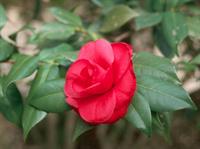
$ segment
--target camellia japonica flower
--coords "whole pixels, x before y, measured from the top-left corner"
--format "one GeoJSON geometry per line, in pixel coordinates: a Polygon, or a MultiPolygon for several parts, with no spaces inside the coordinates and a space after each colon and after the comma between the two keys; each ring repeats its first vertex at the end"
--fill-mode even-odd
{"type": "Polygon", "coordinates": [[[121,118],[124,117],[127,112],[128,108],[130,104],[136,88],[136,78],[133,70],[132,59],[132,48],[127,44],[122,42],[110,43],[102,38],[98,40],[89,42],[84,45],[81,49],[77,60],[72,64],[67,72],[66,76],[66,80],[65,84],[64,89],[66,96],[66,102],[79,114],[82,119],[88,123],[93,124],[110,124],[115,122],[121,118]]]}

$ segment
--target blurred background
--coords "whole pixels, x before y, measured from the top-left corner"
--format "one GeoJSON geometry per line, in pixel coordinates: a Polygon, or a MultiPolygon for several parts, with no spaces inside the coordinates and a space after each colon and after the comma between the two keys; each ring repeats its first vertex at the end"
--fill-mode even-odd
{"type": "MultiPolygon", "coordinates": [[[[73,111],[60,114],[49,114],[43,121],[33,128],[26,142],[24,142],[21,130],[9,122],[0,114],[0,149],[86,149],[200,149],[200,115],[199,111],[182,110],[174,114],[172,119],[170,139],[162,136],[163,134],[155,133],[150,137],[148,137],[125,121],[120,121],[111,126],[106,125],[102,125],[83,134],[76,141],[72,141],[72,133],[77,116],[73,111]]],[[[9,40],[8,36],[18,31],[15,44],[16,44],[21,52],[21,53],[34,54],[37,50],[35,45],[28,43],[28,39],[32,33],[28,30],[19,31],[24,25],[28,23],[36,29],[41,27],[44,22],[50,22],[54,20],[48,11],[48,7],[55,6],[70,10],[82,18],[83,22],[87,25],[97,21],[96,26],[104,19],[104,15],[116,4],[124,4],[134,9],[139,9],[143,4],[145,0],[120,0],[106,1],[94,0],[28,0],[0,0],[0,2],[5,8],[8,17],[8,21],[1,34],[5,39],[9,40]]],[[[199,65],[192,65],[188,62],[194,57],[200,53],[200,38],[186,38],[180,46],[179,57],[174,57],[173,62],[177,64],[178,73],[178,77],[182,80],[184,88],[189,92],[194,102],[199,106],[200,104],[200,76],[199,65]]],[[[158,55],[162,55],[155,45],[153,28],[149,27],[141,30],[136,30],[134,20],[132,20],[119,29],[110,33],[102,34],[105,38],[111,41],[123,41],[133,44],[135,52],[142,51],[149,51],[158,55]]],[[[193,1],[189,2],[180,7],[183,12],[192,15],[193,11],[200,18],[200,0],[193,1]],[[190,6],[196,6],[191,10],[190,6]]],[[[21,92],[26,97],[29,87],[25,80],[18,83],[21,92]]],[[[10,69],[10,65],[6,64],[1,64],[0,69],[1,73],[6,73],[10,69]]]]}

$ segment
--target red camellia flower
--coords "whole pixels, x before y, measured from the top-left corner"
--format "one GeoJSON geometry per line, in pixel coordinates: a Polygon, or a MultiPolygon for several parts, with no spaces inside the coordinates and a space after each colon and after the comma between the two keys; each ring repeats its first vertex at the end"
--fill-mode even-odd
{"type": "Polygon", "coordinates": [[[135,91],[136,87],[136,80],[135,75],[133,69],[131,57],[132,57],[132,49],[128,44],[120,42],[116,43],[110,43],[102,38],[98,40],[89,42],[82,47],[79,55],[77,61],[74,62],[69,69],[66,75],[66,81],[64,89],[65,93],[67,97],[66,102],[73,107],[74,110],[79,114],[82,119],[91,124],[108,124],[113,123],[120,119],[126,114],[127,110],[135,91]]]}

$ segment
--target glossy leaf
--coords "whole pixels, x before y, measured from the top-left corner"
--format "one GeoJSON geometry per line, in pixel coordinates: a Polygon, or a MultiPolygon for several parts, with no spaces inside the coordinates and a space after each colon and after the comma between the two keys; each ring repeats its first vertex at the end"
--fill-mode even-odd
{"type": "Polygon", "coordinates": [[[32,127],[33,127],[42,120],[46,117],[47,113],[43,111],[39,110],[34,107],[29,105],[28,103],[30,99],[34,94],[38,87],[45,82],[52,79],[58,78],[59,72],[57,71],[59,71],[57,67],[49,64],[45,64],[47,65],[41,65],[38,70],[37,74],[31,86],[27,99],[24,109],[23,113],[23,117],[22,122],[24,138],[27,138],[28,134],[32,127]]]}
{"type": "Polygon", "coordinates": [[[16,60],[14,65],[13,65],[11,70],[8,75],[9,76],[6,76],[4,83],[4,88],[6,91],[7,86],[13,82],[17,81],[18,80],[22,79],[32,74],[36,69],[38,65],[39,59],[38,57],[32,56],[18,55],[15,60],[16,60]]]}
{"type": "Polygon", "coordinates": [[[48,23],[42,26],[39,31],[34,34],[33,35],[31,38],[31,42],[34,43],[41,43],[46,41],[44,40],[64,40],[68,38],[74,34],[75,32],[75,28],[72,26],[67,26],[67,25],[56,22],[52,22],[54,23],[48,23]]]}
{"type": "Polygon", "coordinates": [[[57,20],[63,23],[75,26],[82,26],[82,22],[79,16],[77,16],[71,12],[57,7],[53,7],[49,9],[51,10],[50,11],[54,16],[57,20]]]}
{"type": "Polygon", "coordinates": [[[170,61],[171,60],[161,57],[159,57],[147,52],[141,52],[137,54],[133,57],[134,68],[137,75],[138,76],[143,76],[145,75],[155,77],[159,79],[162,79],[171,81],[176,82],[178,83],[179,81],[178,76],[177,78],[175,67],[170,61]]]}
{"type": "Polygon", "coordinates": [[[32,128],[46,117],[47,113],[43,111],[41,111],[27,104],[24,107],[22,121],[23,130],[23,134],[25,139],[28,137],[28,134],[32,128]]]}
{"type": "Polygon", "coordinates": [[[67,105],[65,101],[64,88],[63,90],[64,84],[64,80],[63,79],[59,79],[55,80],[49,81],[45,83],[38,87],[34,93],[34,95],[30,98],[29,103],[30,104],[39,109],[48,112],[62,112],[66,110],[70,109],[68,105],[67,105]]]}
{"type": "Polygon", "coordinates": [[[5,93],[3,91],[3,80],[4,79],[0,78],[0,111],[6,118],[6,119],[20,127],[21,127],[21,123],[22,111],[23,107],[22,98],[20,93],[15,84],[13,83],[8,87],[5,93]]]}
{"type": "Polygon", "coordinates": [[[4,9],[2,5],[0,3],[0,29],[4,26],[7,20],[6,14],[4,9]]]}
{"type": "Polygon", "coordinates": [[[135,18],[135,24],[136,30],[139,30],[149,27],[156,25],[161,22],[162,18],[162,13],[149,13],[145,15],[142,15],[138,17],[135,18]]]}
{"type": "Polygon", "coordinates": [[[73,49],[70,45],[66,44],[62,44],[60,45],[55,47],[42,50],[39,54],[40,60],[49,60],[47,61],[51,60],[66,59],[73,61],[77,58],[77,52],[73,50],[73,49]]]}
{"type": "Polygon", "coordinates": [[[93,128],[95,128],[93,126],[86,123],[80,119],[79,118],[76,122],[73,134],[73,139],[75,142],[76,138],[77,140],[79,136],[88,131],[92,129],[93,128]]]}
{"type": "Polygon", "coordinates": [[[9,58],[13,52],[14,50],[13,46],[8,43],[2,39],[0,39],[0,61],[3,61],[9,58]]]}
{"type": "Polygon", "coordinates": [[[147,100],[151,108],[151,110],[159,112],[168,112],[182,109],[187,108],[193,109],[196,108],[194,104],[186,91],[180,86],[171,82],[153,77],[141,76],[137,76],[137,91],[143,98],[147,100]]]}
{"type": "Polygon", "coordinates": [[[105,32],[109,32],[115,30],[119,28],[123,25],[129,21],[133,18],[139,15],[139,12],[131,9],[131,8],[128,7],[124,5],[120,5],[113,7],[113,9],[107,14],[105,19],[101,27],[100,31],[105,32]]]}
{"type": "Polygon", "coordinates": [[[132,103],[129,107],[129,110],[126,116],[126,119],[131,123],[137,128],[144,132],[145,133],[150,136],[151,135],[152,127],[152,122],[151,111],[150,107],[148,103],[139,93],[135,93],[132,103]]]}

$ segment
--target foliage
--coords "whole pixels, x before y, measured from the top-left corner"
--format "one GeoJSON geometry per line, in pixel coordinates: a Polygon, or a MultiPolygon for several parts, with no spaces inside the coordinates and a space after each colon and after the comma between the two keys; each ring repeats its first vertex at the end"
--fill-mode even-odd
{"type": "MultiPolygon", "coordinates": [[[[25,139],[30,130],[38,123],[45,118],[48,113],[58,113],[70,110],[70,107],[66,104],[63,90],[65,73],[72,62],[76,59],[77,51],[85,42],[102,37],[108,37],[116,32],[120,32],[124,27],[134,23],[134,28],[127,28],[138,32],[147,28],[151,28],[153,37],[156,45],[162,53],[164,57],[156,56],[148,52],[141,52],[135,53],[133,58],[134,68],[137,79],[137,90],[129,109],[128,113],[124,119],[149,136],[155,131],[169,139],[170,124],[172,112],[185,108],[196,109],[195,105],[188,94],[183,88],[176,74],[176,65],[172,63],[171,59],[175,56],[179,56],[179,45],[187,38],[191,38],[200,39],[200,12],[195,4],[194,0],[145,0],[143,4],[138,0],[134,1],[128,0],[119,0],[115,1],[109,0],[92,0],[93,4],[101,10],[97,21],[87,22],[82,20],[81,18],[71,11],[56,7],[49,8],[49,12],[56,20],[52,22],[44,23],[39,30],[33,30],[29,42],[36,45],[40,51],[36,54],[31,56],[20,54],[16,46],[12,45],[7,41],[0,37],[0,63],[9,62],[13,64],[10,72],[6,75],[0,77],[0,112],[11,122],[22,128],[25,139]],[[22,98],[21,94],[17,86],[17,82],[29,76],[33,76],[33,81],[30,82],[30,89],[27,97],[22,98]],[[182,9],[187,5],[187,10],[182,9]]],[[[93,127],[78,119],[74,135],[74,139],[86,131],[93,127]]],[[[4,27],[7,18],[4,8],[0,4],[0,30],[4,27]]],[[[198,55],[188,63],[197,69],[200,62],[200,55],[198,55]]]]}

